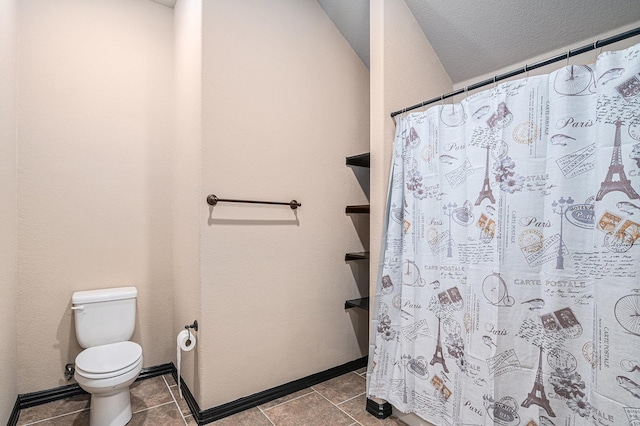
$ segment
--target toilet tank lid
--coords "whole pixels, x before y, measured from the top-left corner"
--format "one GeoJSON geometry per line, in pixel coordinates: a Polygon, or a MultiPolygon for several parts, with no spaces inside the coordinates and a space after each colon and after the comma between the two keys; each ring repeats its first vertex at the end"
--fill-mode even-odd
{"type": "Polygon", "coordinates": [[[137,291],[136,287],[119,287],[117,288],[113,288],[83,291],[74,292],[72,296],[72,304],[94,303],[112,300],[116,300],[136,298],[137,296],[137,291]]]}

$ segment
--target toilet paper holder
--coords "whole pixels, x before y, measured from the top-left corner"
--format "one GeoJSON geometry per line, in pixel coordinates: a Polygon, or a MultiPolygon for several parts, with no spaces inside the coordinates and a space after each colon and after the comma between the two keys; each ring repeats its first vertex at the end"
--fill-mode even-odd
{"type": "Polygon", "coordinates": [[[197,333],[198,329],[198,324],[197,320],[194,320],[194,321],[192,324],[184,326],[185,330],[189,331],[189,329],[194,329],[197,333]]]}

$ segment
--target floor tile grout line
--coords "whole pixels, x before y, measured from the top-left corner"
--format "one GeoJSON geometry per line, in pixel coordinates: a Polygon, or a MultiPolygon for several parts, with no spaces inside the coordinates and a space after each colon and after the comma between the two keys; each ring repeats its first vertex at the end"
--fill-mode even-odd
{"type": "Polygon", "coordinates": [[[340,405],[352,400],[366,394],[366,392],[364,392],[357,395],[339,403],[333,405],[340,405]]]}
{"type": "MultiPolygon", "coordinates": [[[[261,413],[267,420],[271,425],[276,426],[275,424],[268,416],[260,406],[257,406],[258,409],[261,413]]],[[[272,408],[274,407],[269,407],[272,408]]]]}
{"type": "Polygon", "coordinates": [[[169,388],[174,387],[175,387],[178,385],[175,383],[171,385],[168,382],[164,374],[163,376],[162,376],[165,381],[165,382],[169,388]]]}
{"type": "Polygon", "coordinates": [[[44,419],[38,420],[34,422],[25,423],[21,426],[26,426],[41,423],[50,420],[55,419],[66,416],[72,414],[76,414],[84,411],[88,411],[89,409],[90,408],[86,408],[84,409],[72,411],[58,415],[58,416],[49,417],[44,419]]]}
{"type": "Polygon", "coordinates": [[[184,419],[185,418],[191,416],[195,418],[195,417],[191,411],[190,406],[189,408],[187,404],[188,411],[189,409],[189,414],[185,415],[182,411],[182,407],[180,407],[180,405],[178,401],[179,394],[172,391],[171,392],[173,397],[184,419]]]}
{"type": "Polygon", "coordinates": [[[160,407],[173,403],[174,403],[174,401],[170,401],[160,404],[156,405],[152,407],[147,407],[143,409],[133,412],[133,414],[135,414],[139,413],[160,407]]]}
{"type": "Polygon", "coordinates": [[[310,386],[311,391],[302,395],[300,395],[294,398],[290,399],[286,401],[264,409],[264,411],[267,411],[272,409],[283,405],[293,401],[309,395],[313,393],[318,393],[316,390],[311,387],[310,386]]]}
{"type": "Polygon", "coordinates": [[[179,404],[178,403],[173,392],[166,379],[163,375],[162,377],[168,390],[177,409],[185,424],[185,426],[188,426],[186,419],[179,404]]]}
{"type": "Polygon", "coordinates": [[[321,397],[325,399],[331,404],[346,415],[351,419],[357,424],[358,423],[357,419],[356,419],[349,414],[345,411],[341,409],[341,408],[326,397],[320,393],[318,391],[318,393],[321,397]]]}

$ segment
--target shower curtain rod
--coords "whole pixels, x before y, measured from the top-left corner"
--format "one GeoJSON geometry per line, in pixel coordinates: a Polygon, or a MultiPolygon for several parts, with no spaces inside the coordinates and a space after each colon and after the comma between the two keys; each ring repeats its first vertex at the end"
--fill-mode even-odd
{"type": "Polygon", "coordinates": [[[579,55],[635,36],[640,35],[640,27],[615,35],[569,51],[565,53],[513,70],[507,72],[479,82],[440,96],[403,109],[390,114],[392,119],[398,115],[457,95],[480,88],[517,75],[525,73],[531,70],[535,69],[579,55]]]}

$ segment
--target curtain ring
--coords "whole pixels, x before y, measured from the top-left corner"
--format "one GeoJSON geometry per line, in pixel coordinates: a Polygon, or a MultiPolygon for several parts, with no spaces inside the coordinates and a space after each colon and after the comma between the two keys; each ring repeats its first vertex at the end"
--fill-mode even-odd
{"type": "Polygon", "coordinates": [[[567,60],[566,64],[567,68],[569,66],[570,50],[568,50],[566,54],[566,62],[567,60]]]}
{"type": "Polygon", "coordinates": [[[528,80],[529,76],[528,64],[525,64],[524,69],[524,70],[526,74],[526,77],[528,80]]]}

